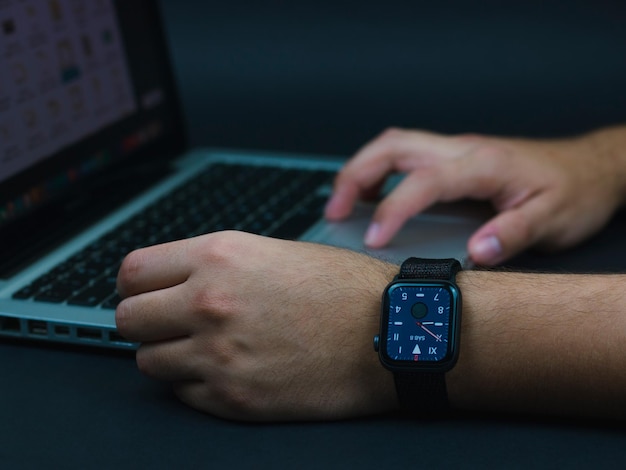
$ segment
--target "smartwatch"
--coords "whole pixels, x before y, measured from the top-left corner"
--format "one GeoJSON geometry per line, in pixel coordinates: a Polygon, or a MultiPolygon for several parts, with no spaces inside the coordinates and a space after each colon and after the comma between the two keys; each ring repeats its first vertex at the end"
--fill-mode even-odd
{"type": "Polygon", "coordinates": [[[402,409],[428,416],[448,408],[445,374],[455,365],[458,357],[461,314],[461,293],[455,282],[455,276],[461,269],[461,263],[455,259],[436,259],[410,258],[402,263],[400,272],[383,292],[380,333],[374,337],[374,346],[384,367],[393,372],[400,405],[402,409]]]}

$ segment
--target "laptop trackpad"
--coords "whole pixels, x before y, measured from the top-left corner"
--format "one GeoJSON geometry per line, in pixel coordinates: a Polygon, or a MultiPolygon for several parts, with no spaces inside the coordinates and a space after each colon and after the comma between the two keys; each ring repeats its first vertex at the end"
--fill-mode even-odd
{"type": "Polygon", "coordinates": [[[313,228],[305,238],[306,240],[344,247],[367,253],[375,257],[398,263],[411,256],[430,258],[443,258],[452,257],[465,261],[467,257],[466,247],[468,239],[474,231],[484,223],[493,212],[487,205],[470,202],[449,204],[440,204],[410,219],[400,231],[385,248],[375,250],[366,248],[363,243],[363,237],[371,221],[374,209],[373,205],[360,204],[355,209],[350,218],[345,221],[336,223],[324,222],[313,228]]]}

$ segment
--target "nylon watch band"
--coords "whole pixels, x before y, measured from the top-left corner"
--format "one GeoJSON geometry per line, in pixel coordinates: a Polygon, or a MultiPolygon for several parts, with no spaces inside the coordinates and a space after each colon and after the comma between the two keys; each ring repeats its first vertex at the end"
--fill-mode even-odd
{"type": "MultiPolygon", "coordinates": [[[[394,375],[397,393],[400,405],[403,410],[430,414],[448,409],[448,399],[444,372],[396,372],[394,375]],[[429,403],[429,409],[424,408],[425,403],[429,403]]],[[[406,260],[402,263],[399,275],[397,276],[397,280],[410,279],[417,279],[448,280],[454,282],[456,274],[462,269],[457,259],[427,259],[414,257],[406,260]]]]}

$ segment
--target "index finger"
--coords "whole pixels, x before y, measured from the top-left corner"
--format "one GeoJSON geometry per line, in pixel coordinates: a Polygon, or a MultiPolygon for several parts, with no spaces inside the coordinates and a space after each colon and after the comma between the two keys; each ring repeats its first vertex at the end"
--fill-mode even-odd
{"type": "Polygon", "coordinates": [[[191,264],[187,262],[187,254],[188,240],[182,240],[164,244],[152,246],[136,250],[127,255],[122,263],[117,276],[117,290],[122,298],[156,290],[163,289],[184,283],[191,274],[191,264]]]}
{"type": "Polygon", "coordinates": [[[411,131],[396,129],[389,129],[364,147],[342,168],[335,181],[333,194],[326,208],[326,217],[332,220],[343,219],[349,215],[358,199],[369,192],[374,188],[380,187],[387,176],[394,172],[402,172],[407,173],[421,166],[427,166],[439,160],[454,158],[464,154],[476,144],[476,140],[469,136],[451,137],[424,131],[411,131]]]}

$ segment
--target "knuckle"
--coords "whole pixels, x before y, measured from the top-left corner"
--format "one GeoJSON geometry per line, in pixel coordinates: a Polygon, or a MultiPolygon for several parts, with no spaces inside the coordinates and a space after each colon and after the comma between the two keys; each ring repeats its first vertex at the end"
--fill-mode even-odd
{"type": "Polygon", "coordinates": [[[452,139],[457,141],[461,143],[472,143],[479,144],[488,140],[486,136],[480,134],[474,133],[463,133],[451,137],[452,139]]]}
{"type": "Polygon", "coordinates": [[[229,263],[242,248],[245,236],[242,232],[234,231],[223,231],[214,233],[210,235],[210,242],[197,245],[193,253],[193,257],[212,264],[221,263],[229,263]]]}
{"type": "Polygon", "coordinates": [[[413,136],[420,135],[418,131],[404,129],[396,127],[389,127],[382,132],[375,140],[376,147],[380,149],[381,153],[386,154],[395,152],[406,147],[406,145],[413,136]]]}
{"type": "Polygon", "coordinates": [[[191,310],[191,312],[205,312],[214,310],[214,307],[216,303],[214,296],[210,291],[209,287],[197,290],[190,295],[189,302],[189,307],[191,310]]]}
{"type": "Polygon", "coordinates": [[[223,322],[237,315],[240,310],[240,304],[236,297],[228,290],[223,291],[218,288],[210,289],[209,287],[195,291],[189,298],[189,307],[192,314],[196,317],[196,321],[207,322],[223,322]]]}
{"type": "Polygon", "coordinates": [[[484,141],[479,145],[477,146],[473,153],[474,158],[481,164],[491,164],[508,155],[508,153],[504,147],[493,142],[489,141],[484,141]]]}
{"type": "Polygon", "coordinates": [[[201,264],[210,265],[213,271],[224,273],[219,279],[212,279],[208,283],[206,278],[200,276],[196,279],[189,281],[194,284],[189,290],[186,304],[191,314],[195,316],[196,321],[204,322],[227,318],[238,312],[242,303],[236,287],[229,281],[234,273],[241,272],[240,266],[245,258],[243,254],[251,249],[246,243],[251,235],[234,231],[226,231],[212,234],[209,243],[199,244],[191,255],[201,264]]]}
{"type": "Polygon", "coordinates": [[[457,163],[463,167],[468,165],[481,170],[478,174],[485,178],[491,179],[500,176],[510,163],[511,152],[505,147],[497,143],[490,140],[485,140],[471,151],[468,159],[460,159],[457,163]]]}
{"type": "Polygon", "coordinates": [[[384,140],[390,139],[394,140],[402,137],[406,135],[407,131],[398,127],[393,126],[389,126],[391,127],[387,127],[380,135],[379,138],[382,139],[386,139],[384,140]]]}

